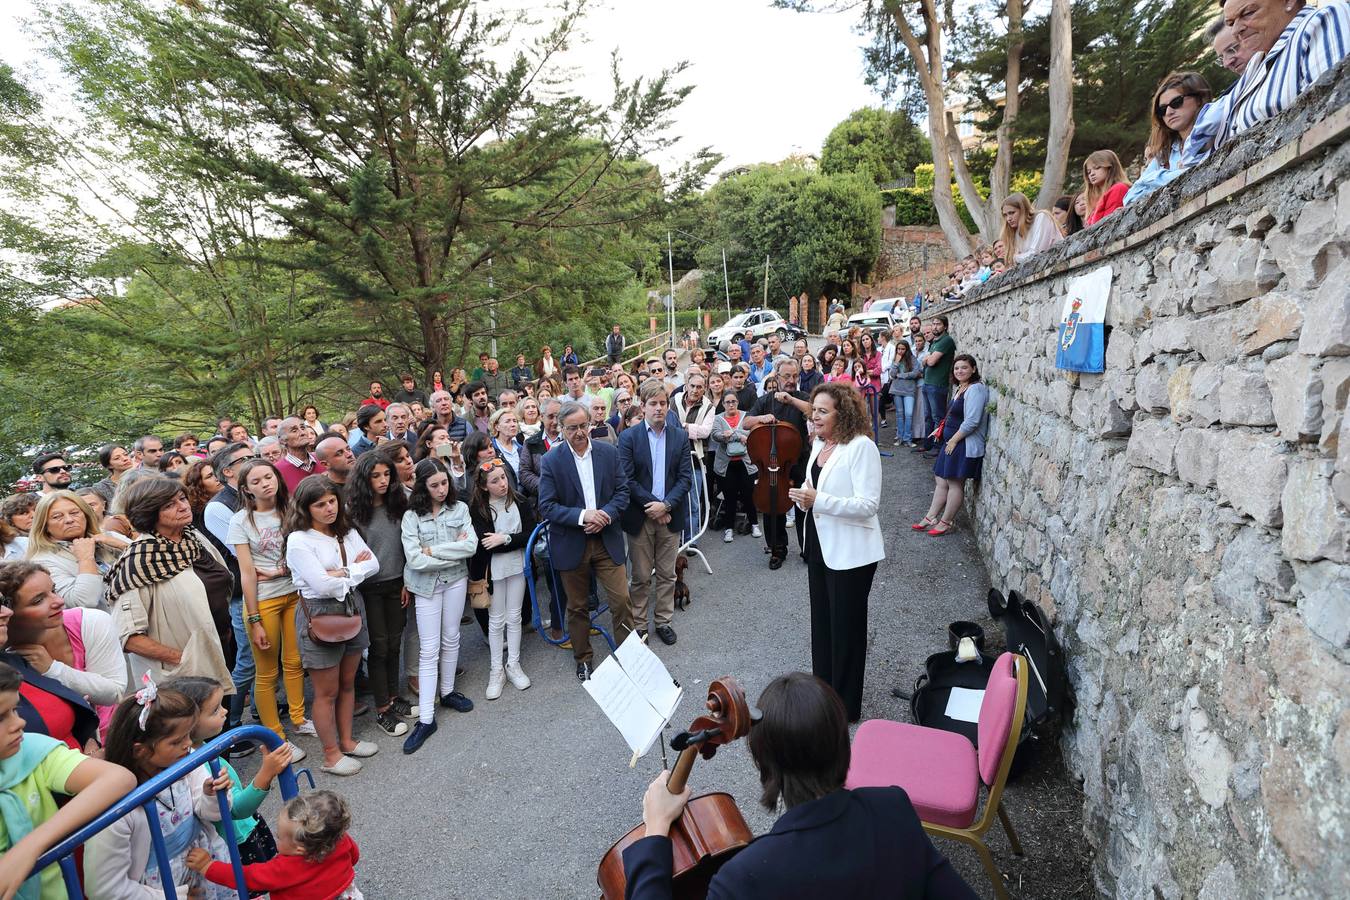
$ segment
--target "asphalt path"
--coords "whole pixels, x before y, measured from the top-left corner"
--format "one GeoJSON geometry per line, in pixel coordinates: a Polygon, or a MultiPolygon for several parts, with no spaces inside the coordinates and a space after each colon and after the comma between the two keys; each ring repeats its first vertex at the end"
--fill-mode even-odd
{"type": "MultiPolygon", "coordinates": [[[[483,696],[488,670],[486,642],[476,625],[465,626],[461,662],[467,673],[456,685],[477,704],[469,714],[438,710],[439,731],[414,756],[401,753],[402,740],[382,735],[369,715],[357,719],[358,737],[376,741],[381,749],[355,778],[338,778],[317,773],[318,746],[313,738],[301,738],[319,786],[341,791],[354,809],[353,835],[362,849],[357,882],[368,898],[447,898],[594,897],[596,865],[609,846],[640,820],[640,796],[662,765],[656,748],[630,769],[630,750],[574,677],[571,655],[526,632],[521,660],[534,685],[523,693],[507,685],[501,699],[489,703],[483,696]]],[[[908,720],[907,705],[890,694],[896,684],[912,684],[927,655],[946,646],[946,625],[955,619],[983,619],[988,581],[965,526],[940,540],[913,533],[908,527],[925,509],[932,490],[931,462],[899,448],[884,461],[883,512],[887,557],[880,566],[870,599],[868,659],[863,716],[908,720]]],[[[702,541],[713,575],[692,559],[687,578],[694,602],[676,615],[677,645],[654,647],[685,691],[671,734],[699,713],[710,679],[729,674],[739,679],[752,702],[771,679],[790,670],[810,670],[808,603],[805,566],[794,553],[779,571],[769,571],[762,541],[739,535],[731,545],[710,533],[702,541]]],[[[754,833],[766,832],[776,817],[758,806],[759,784],[743,740],[720,749],[714,760],[698,762],[689,781],[696,791],[727,790],[737,798],[754,833]]],[[[982,895],[989,890],[973,854],[950,844],[941,847],[982,895]]],[[[1011,860],[997,825],[991,843],[1001,862],[1011,860]]],[[[1014,788],[1007,799],[1016,823],[1019,799],[1014,788]]],[[[263,811],[274,823],[278,801],[271,797],[263,811]]],[[[596,638],[598,664],[604,641],[596,638]]]]}

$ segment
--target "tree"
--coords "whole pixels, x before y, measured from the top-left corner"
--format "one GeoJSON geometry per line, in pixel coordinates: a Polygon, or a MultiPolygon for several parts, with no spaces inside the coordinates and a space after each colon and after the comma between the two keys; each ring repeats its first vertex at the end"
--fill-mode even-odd
{"type": "MultiPolygon", "coordinates": [[[[858,173],[826,174],[791,165],[765,165],[720,181],[704,196],[711,240],[696,251],[702,268],[711,272],[721,268],[721,248],[726,247],[732,302],[758,302],[764,291],[765,257],[770,258],[769,293],[775,296],[847,291],[853,280],[864,277],[874,264],[881,246],[880,195],[870,177],[858,173]]],[[[710,302],[723,300],[721,279],[706,279],[704,287],[710,302]]]]}
{"type": "Polygon", "coordinates": [[[927,139],[903,110],[889,112],[878,108],[868,107],[855,111],[831,130],[824,143],[820,163],[821,171],[827,174],[855,172],[866,175],[879,185],[910,176],[915,166],[929,159],[931,151],[927,139]]]}
{"type": "Polygon", "coordinates": [[[56,34],[65,62],[92,103],[118,111],[136,140],[154,144],[178,171],[194,179],[209,178],[260,207],[262,224],[304,243],[300,263],[353,305],[362,324],[347,339],[407,360],[428,376],[491,329],[492,316],[513,320],[518,306],[558,318],[580,305],[577,281],[612,264],[610,236],[661,215],[661,189],[681,178],[638,163],[643,154],[669,145],[663,128],[690,88],[673,85],[683,65],[647,81],[622,82],[615,63],[613,99],[601,106],[569,94],[554,61],[574,38],[588,4],[563,4],[544,35],[528,42],[518,34],[528,15],[481,14],[470,0],[336,4],[320,0],[206,0],[178,5],[132,0],[98,0],[96,13],[64,13],[56,34]]]}

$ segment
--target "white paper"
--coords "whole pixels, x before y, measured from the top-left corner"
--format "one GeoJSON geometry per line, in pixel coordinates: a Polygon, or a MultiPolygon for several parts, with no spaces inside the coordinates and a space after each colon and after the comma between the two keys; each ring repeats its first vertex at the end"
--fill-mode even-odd
{"type": "Polygon", "coordinates": [[[639,755],[644,755],[660,734],[666,720],[644,696],[639,688],[614,658],[610,657],[597,667],[583,686],[622,735],[631,749],[639,755]]]}
{"type": "Polygon", "coordinates": [[[977,723],[985,692],[984,690],[975,690],[956,687],[951,689],[945,715],[951,719],[973,723],[977,723]]]}
{"type": "Polygon", "coordinates": [[[671,675],[660,659],[634,631],[617,649],[615,656],[625,672],[660,715],[667,720],[672,716],[682,696],[682,689],[675,685],[671,675]]]}

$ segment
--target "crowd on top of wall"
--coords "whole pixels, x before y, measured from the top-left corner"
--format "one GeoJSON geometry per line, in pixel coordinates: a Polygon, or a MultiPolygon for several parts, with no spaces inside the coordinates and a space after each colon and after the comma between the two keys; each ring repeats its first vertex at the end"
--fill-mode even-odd
{"type": "Polygon", "coordinates": [[[1350,0],[1327,0],[1318,7],[1299,0],[1225,0],[1221,11],[1205,32],[1222,65],[1240,77],[1228,90],[1216,98],[1203,75],[1193,71],[1174,71],[1163,78],[1152,96],[1150,136],[1143,153],[1144,167],[1138,179],[1131,183],[1116,152],[1100,149],[1088,155],[1083,164],[1083,186],[1078,192],[1060,197],[1049,210],[1036,210],[1024,194],[1012,192],[1001,205],[1002,232],[991,247],[981,246],[958,263],[941,292],[944,300],[958,302],[968,291],[1070,236],[1096,224],[1129,204],[1136,203],[1208,159],[1214,151],[1292,105],[1322,74],[1338,65],[1350,47],[1350,0]]]}

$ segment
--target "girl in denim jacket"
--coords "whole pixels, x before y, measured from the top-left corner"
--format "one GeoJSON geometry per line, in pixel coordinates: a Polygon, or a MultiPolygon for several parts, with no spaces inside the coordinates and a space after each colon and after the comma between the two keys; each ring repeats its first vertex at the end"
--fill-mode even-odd
{"type": "Polygon", "coordinates": [[[420,638],[418,722],[404,744],[404,753],[414,753],[437,728],[434,718],[439,673],[440,704],[464,713],[474,708],[472,702],[454,687],[460,640],[459,628],[466,596],[469,558],[474,554],[478,542],[467,505],[457,499],[448,468],[439,460],[431,457],[420,462],[415,469],[416,481],[400,526],[405,556],[404,585],[414,598],[418,634],[420,638]]]}

